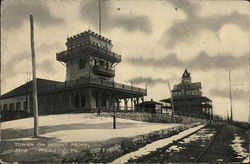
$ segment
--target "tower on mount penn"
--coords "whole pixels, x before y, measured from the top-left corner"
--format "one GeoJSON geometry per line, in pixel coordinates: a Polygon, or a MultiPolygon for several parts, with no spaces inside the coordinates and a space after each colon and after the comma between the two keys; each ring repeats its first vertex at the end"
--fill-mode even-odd
{"type": "Polygon", "coordinates": [[[55,55],[57,60],[66,64],[66,81],[76,80],[77,79],[89,77],[94,78],[105,80],[112,82],[114,81],[115,73],[115,68],[114,68],[117,63],[121,62],[121,55],[115,54],[117,53],[112,52],[112,41],[92,31],[88,30],[88,31],[83,32],[67,39],[66,45],[68,49],[55,55]]]}

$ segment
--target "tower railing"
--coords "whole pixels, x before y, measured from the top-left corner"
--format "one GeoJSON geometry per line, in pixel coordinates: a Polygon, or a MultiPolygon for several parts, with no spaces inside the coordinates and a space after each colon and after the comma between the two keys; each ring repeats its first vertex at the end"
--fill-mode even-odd
{"type": "Polygon", "coordinates": [[[56,54],[56,59],[60,61],[63,61],[63,59],[68,57],[68,55],[79,52],[83,52],[82,51],[87,49],[91,49],[99,53],[101,53],[104,57],[113,58],[117,60],[117,61],[121,61],[121,55],[118,54],[111,51],[104,47],[99,46],[97,43],[88,41],[89,42],[85,41],[87,42],[80,43],[76,46],[74,46],[67,50],[57,53],[56,54]]]}
{"type": "Polygon", "coordinates": [[[115,70],[111,70],[113,69],[103,67],[103,66],[102,66],[97,65],[93,66],[94,73],[99,74],[100,74],[113,77],[115,76],[115,70]]]}

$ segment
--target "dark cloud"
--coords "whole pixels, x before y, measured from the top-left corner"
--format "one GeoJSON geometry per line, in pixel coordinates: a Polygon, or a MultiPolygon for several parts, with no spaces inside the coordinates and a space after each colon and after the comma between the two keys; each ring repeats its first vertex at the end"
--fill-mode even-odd
{"type": "Polygon", "coordinates": [[[43,60],[39,63],[37,65],[38,70],[44,73],[53,73],[57,72],[57,71],[54,66],[54,63],[49,59],[45,59],[43,60]]]}
{"type": "MultiPolygon", "coordinates": [[[[51,50],[60,52],[58,51],[66,49],[65,48],[65,46],[59,42],[57,41],[55,41],[51,43],[42,43],[37,49],[37,51],[41,53],[42,55],[42,53],[44,54],[48,54],[51,58],[51,56],[52,55],[48,53],[50,53],[49,51],[51,50]]],[[[51,54],[54,55],[56,54],[51,54]]]]}
{"type": "MultiPolygon", "coordinates": [[[[249,97],[249,92],[246,90],[238,89],[234,88],[236,89],[232,89],[232,99],[235,100],[247,100],[249,97]]],[[[213,96],[215,96],[223,98],[228,98],[229,100],[229,89],[220,90],[218,89],[212,89],[211,91],[210,89],[210,94],[213,96]]]]}
{"type": "Polygon", "coordinates": [[[175,1],[169,1],[172,2],[173,8],[176,8],[175,12],[177,13],[176,16],[178,16],[178,11],[182,11],[187,14],[187,18],[174,24],[168,29],[166,31],[163,38],[164,41],[168,47],[172,47],[179,42],[184,42],[189,43],[192,39],[196,35],[200,32],[199,31],[205,30],[209,30],[213,31],[217,33],[223,25],[228,24],[234,24],[238,26],[242,29],[248,31],[249,29],[249,15],[240,14],[236,12],[226,15],[220,15],[216,14],[206,17],[201,17],[197,14],[200,9],[200,5],[197,3],[192,3],[189,1],[177,0],[173,0],[175,1]]]}
{"type": "MultiPolygon", "coordinates": [[[[31,61],[31,57],[30,52],[24,52],[17,55],[14,55],[9,59],[5,62],[3,63],[2,70],[3,79],[9,79],[14,77],[20,74],[26,74],[26,71],[31,72],[31,67],[30,69],[31,61]],[[16,67],[19,63],[26,62],[27,60],[30,65],[24,66],[26,65],[21,65],[20,68],[16,67]]],[[[38,61],[36,58],[37,65],[36,63],[37,69],[37,71],[45,73],[55,73],[56,71],[56,70],[54,66],[55,64],[49,59],[45,59],[41,61],[38,61]]]]}
{"type": "Polygon", "coordinates": [[[9,78],[15,77],[17,74],[21,73],[25,73],[26,70],[22,70],[26,67],[24,66],[20,69],[16,70],[15,67],[15,66],[24,61],[30,59],[29,54],[30,56],[30,53],[24,52],[22,53],[21,53],[17,55],[12,56],[8,61],[3,63],[2,70],[3,79],[5,79],[5,80],[9,78]]]}
{"type": "Polygon", "coordinates": [[[51,13],[46,1],[42,0],[4,0],[6,1],[2,2],[2,8],[1,6],[2,12],[2,26],[4,29],[8,29],[19,28],[25,21],[29,21],[29,15],[33,15],[34,19],[34,22],[44,27],[55,24],[59,24],[63,22],[63,19],[61,18],[54,17],[51,13]]]}
{"type": "Polygon", "coordinates": [[[224,69],[228,70],[230,68],[231,69],[238,69],[247,67],[248,61],[248,56],[244,55],[237,57],[227,54],[219,54],[215,56],[210,56],[205,53],[206,52],[202,52],[195,58],[187,61],[181,60],[177,58],[176,54],[171,54],[163,58],[152,58],[146,59],[141,57],[137,58],[128,58],[128,63],[138,66],[144,66],[149,67],[147,66],[156,67],[161,67],[159,68],[166,67],[187,68],[202,70],[224,69]]]}
{"type": "MultiPolygon", "coordinates": [[[[101,5],[102,21],[102,30],[107,31],[114,28],[121,28],[128,31],[140,31],[144,33],[151,33],[152,31],[151,23],[148,17],[143,15],[128,15],[124,16],[124,15],[117,16],[113,16],[109,13],[112,12],[117,12],[119,13],[120,8],[118,9],[113,7],[111,1],[102,1],[101,5]]],[[[96,0],[91,0],[89,1],[82,1],[80,12],[80,16],[83,21],[87,21],[91,23],[93,26],[98,27],[98,1],[96,0]]]]}
{"type": "Polygon", "coordinates": [[[153,86],[160,83],[163,83],[168,84],[166,83],[170,80],[168,79],[157,78],[145,77],[137,77],[130,80],[130,82],[131,80],[133,84],[147,84],[149,86],[153,86]]]}
{"type": "Polygon", "coordinates": [[[172,4],[176,11],[180,11],[180,10],[186,13],[188,17],[195,17],[200,9],[200,5],[189,2],[191,1],[185,0],[187,1],[179,0],[170,0],[169,2],[172,4]]]}

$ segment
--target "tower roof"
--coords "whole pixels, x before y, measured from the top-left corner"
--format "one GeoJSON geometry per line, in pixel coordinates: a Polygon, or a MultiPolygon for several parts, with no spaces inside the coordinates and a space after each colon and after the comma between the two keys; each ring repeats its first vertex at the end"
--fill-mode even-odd
{"type": "Polygon", "coordinates": [[[182,78],[190,77],[190,73],[186,70],[188,69],[185,69],[182,75],[182,78]]]}
{"type": "MultiPolygon", "coordinates": [[[[27,93],[27,89],[32,87],[32,81],[30,81],[26,83],[4,94],[0,97],[2,99],[18,96],[26,95],[27,93]]],[[[51,80],[39,78],[37,78],[37,88],[48,86],[51,86],[56,85],[62,83],[62,82],[51,80]]]]}
{"type": "Polygon", "coordinates": [[[97,39],[99,39],[99,40],[109,44],[112,44],[112,41],[110,39],[103,37],[103,36],[96,33],[90,30],[86,31],[85,31],[75,35],[71,37],[67,38],[67,42],[69,43],[70,42],[76,42],[78,43],[82,41],[80,40],[84,38],[85,42],[87,40],[92,40],[92,39],[88,37],[91,36],[97,39]]]}

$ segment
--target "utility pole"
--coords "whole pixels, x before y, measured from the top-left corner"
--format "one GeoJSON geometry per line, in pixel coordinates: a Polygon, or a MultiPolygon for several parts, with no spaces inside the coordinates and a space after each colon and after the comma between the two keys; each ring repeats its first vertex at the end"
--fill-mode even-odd
{"type": "Polygon", "coordinates": [[[39,128],[38,121],[38,110],[37,93],[37,88],[36,71],[36,65],[35,56],[34,39],[34,30],[33,21],[33,17],[34,16],[30,15],[30,38],[31,48],[32,64],[32,72],[33,78],[32,85],[33,83],[32,87],[33,91],[32,89],[33,96],[32,98],[33,102],[33,106],[34,122],[34,137],[38,137],[39,128]]]}
{"type": "Polygon", "coordinates": [[[101,36],[101,0],[99,0],[99,33],[101,36]]]}
{"type": "Polygon", "coordinates": [[[175,122],[175,115],[174,117],[175,113],[174,108],[173,98],[170,86],[170,84],[168,81],[168,86],[171,98],[172,110],[172,116],[174,124],[175,122]]]}
{"type": "MultiPolygon", "coordinates": [[[[0,97],[2,93],[1,91],[2,77],[2,68],[1,70],[2,66],[1,63],[2,65],[1,53],[0,56],[0,97]]],[[[3,110],[3,106],[0,111],[0,121],[2,122],[4,118],[3,117],[4,111],[3,110]]],[[[2,44],[1,41],[0,39],[0,41],[0,48],[2,44]]],[[[0,101],[0,105],[2,106],[2,101],[0,101]]],[[[2,37],[1,33],[2,34],[0,29],[0,37],[1,35],[2,37]]],[[[0,13],[0,18],[2,15],[0,11],[0,13]]],[[[2,28],[1,24],[2,25],[0,20],[0,25],[2,28]]],[[[1,137],[0,135],[0,139],[1,141],[1,137]]],[[[1,129],[1,124],[0,127],[1,129]]]]}
{"type": "Polygon", "coordinates": [[[228,111],[227,109],[227,122],[229,122],[229,118],[228,111]]]}
{"type": "Polygon", "coordinates": [[[229,88],[230,94],[229,92],[230,100],[230,108],[231,116],[230,120],[232,123],[233,119],[233,113],[232,109],[233,111],[232,106],[232,97],[231,84],[231,72],[229,69],[229,88]]]}

